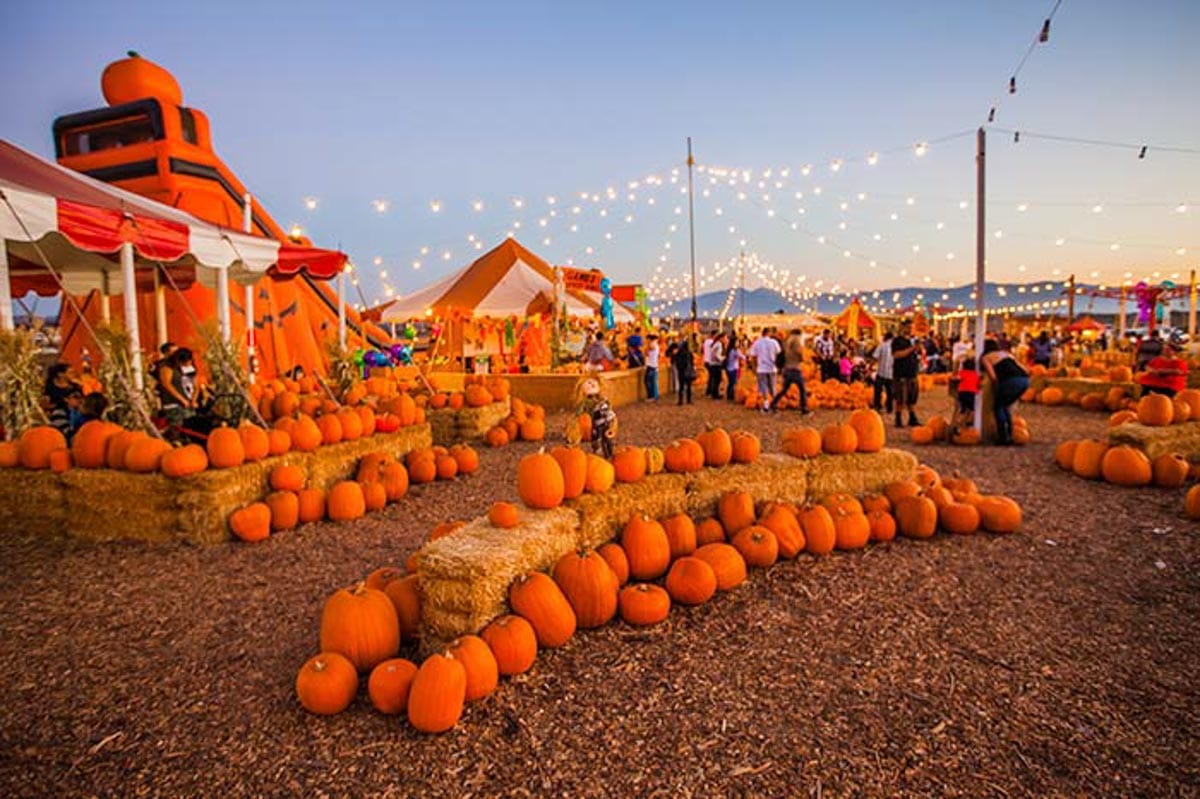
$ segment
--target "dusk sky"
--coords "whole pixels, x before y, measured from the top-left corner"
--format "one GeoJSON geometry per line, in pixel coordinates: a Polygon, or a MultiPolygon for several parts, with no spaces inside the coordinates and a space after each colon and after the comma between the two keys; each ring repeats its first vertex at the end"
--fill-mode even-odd
{"type": "Polygon", "coordinates": [[[1091,282],[1185,274],[1200,262],[1200,4],[1192,0],[1065,0],[1054,19],[1050,42],[1034,49],[1010,97],[1007,81],[1053,5],[1053,0],[977,0],[972,2],[714,3],[226,3],[7,3],[0,11],[4,108],[0,136],[50,158],[53,117],[102,105],[98,78],[104,66],[131,48],[175,73],[188,103],[210,115],[217,151],[282,225],[299,224],[320,246],[339,246],[353,256],[368,300],[411,291],[466,263],[510,233],[554,263],[598,266],[618,281],[654,282],[660,296],[675,292],[688,265],[684,137],[693,136],[697,160],[697,264],[705,269],[702,290],[728,288],[733,271],[718,268],[744,248],[763,264],[747,284],[850,290],[968,282],[974,275],[974,130],[1001,100],[989,141],[989,276],[998,281],[1061,277],[1073,271],[1091,282]],[[1036,140],[1037,133],[1151,146],[1143,160],[1134,149],[1036,140]],[[714,177],[707,167],[737,167],[738,174],[714,177]]]}

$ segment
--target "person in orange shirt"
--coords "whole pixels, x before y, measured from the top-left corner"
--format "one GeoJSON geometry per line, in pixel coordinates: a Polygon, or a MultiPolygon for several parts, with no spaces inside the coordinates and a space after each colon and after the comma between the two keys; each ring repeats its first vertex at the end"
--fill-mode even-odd
{"type": "Polygon", "coordinates": [[[1187,386],[1187,362],[1180,355],[1178,345],[1165,340],[1162,353],[1149,360],[1144,371],[1138,378],[1144,393],[1157,393],[1172,397],[1187,386]]]}

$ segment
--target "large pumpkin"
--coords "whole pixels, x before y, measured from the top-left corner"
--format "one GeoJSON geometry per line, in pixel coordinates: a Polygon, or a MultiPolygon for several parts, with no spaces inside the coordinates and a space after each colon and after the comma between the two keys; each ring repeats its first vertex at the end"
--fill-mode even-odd
{"type": "Polygon", "coordinates": [[[836,543],[836,530],[834,521],[830,513],[823,505],[811,505],[801,511],[799,518],[806,543],[805,550],[811,554],[820,555],[825,555],[832,552],[836,543]]]}
{"type": "Polygon", "coordinates": [[[505,615],[493,621],[482,631],[481,636],[491,649],[500,674],[511,675],[524,673],[532,666],[536,658],[538,646],[536,635],[531,625],[524,618],[514,615],[505,615]]]}
{"type": "Polygon", "coordinates": [[[441,733],[453,727],[461,717],[466,697],[467,677],[464,665],[455,657],[448,653],[433,654],[423,662],[413,680],[409,693],[407,713],[410,724],[419,731],[427,733],[441,733]]]}
{"type": "Polygon", "coordinates": [[[746,464],[756,462],[761,452],[761,440],[751,432],[740,430],[731,434],[732,450],[732,459],[734,463],[746,464]]]}
{"type": "Polygon", "coordinates": [[[659,521],[667,535],[672,560],[691,554],[697,548],[696,525],[692,518],[685,513],[679,513],[659,521]]]}
{"type": "Polygon", "coordinates": [[[201,472],[208,467],[208,458],[205,449],[197,444],[190,444],[172,450],[164,454],[160,462],[160,470],[166,477],[183,477],[201,472]]]}
{"type": "Polygon", "coordinates": [[[466,677],[465,700],[470,702],[479,700],[493,692],[498,684],[498,664],[490,648],[483,639],[475,635],[465,635],[454,640],[447,648],[447,654],[451,655],[463,665],[466,677]]]}
{"type": "Polygon", "coordinates": [[[647,473],[648,463],[645,451],[640,447],[626,445],[615,449],[612,459],[612,464],[616,481],[627,483],[640,481],[647,473]]]}
{"type": "Polygon", "coordinates": [[[148,473],[158,471],[163,457],[172,450],[171,446],[164,440],[150,437],[146,437],[133,443],[126,452],[125,459],[125,468],[129,471],[137,473],[148,473]]]}
{"type": "Polygon", "coordinates": [[[613,464],[597,455],[588,453],[586,457],[587,464],[585,482],[585,490],[589,493],[597,494],[606,492],[613,486],[615,479],[615,469],[613,464]]]}
{"type": "Polygon", "coordinates": [[[368,694],[373,706],[380,712],[389,715],[398,714],[406,710],[412,683],[418,670],[417,665],[407,659],[395,658],[381,662],[372,670],[368,680],[368,694]]]}
{"type": "Polygon", "coordinates": [[[1073,471],[1074,456],[1078,441],[1074,440],[1065,440],[1057,445],[1054,452],[1054,459],[1057,466],[1061,469],[1068,471],[1073,471]]]}
{"type": "Polygon", "coordinates": [[[1165,426],[1172,423],[1174,416],[1174,406],[1171,399],[1165,395],[1150,393],[1139,399],[1136,409],[1138,421],[1146,426],[1165,426]]]}
{"type": "Polygon", "coordinates": [[[978,504],[978,508],[984,529],[990,532],[999,533],[1011,533],[1016,531],[1020,526],[1022,519],[1021,506],[1009,497],[996,495],[983,497],[978,504]]]}
{"type": "Polygon", "coordinates": [[[20,437],[18,441],[18,456],[20,465],[25,468],[40,470],[50,468],[50,453],[67,447],[66,439],[60,431],[51,425],[41,425],[27,429],[20,437]]]}
{"type": "Polygon", "coordinates": [[[1149,459],[1142,451],[1126,445],[1110,447],[1104,454],[1101,463],[1101,474],[1106,482],[1129,487],[1149,485],[1153,478],[1152,464],[1149,459]]]}
{"type": "Polygon", "coordinates": [[[627,586],[619,592],[619,605],[622,618],[627,623],[642,626],[647,626],[659,623],[665,620],[669,614],[671,599],[667,591],[656,585],[641,583],[627,586]]]}
{"type": "Polygon", "coordinates": [[[665,467],[668,472],[685,473],[697,471],[705,465],[704,451],[699,443],[693,439],[676,439],[664,448],[665,467]]]}
{"type": "Polygon", "coordinates": [[[1200,485],[1194,485],[1187,493],[1185,497],[1184,509],[1186,517],[1191,520],[1200,520],[1200,485]]]}
{"type": "Polygon", "coordinates": [[[517,476],[517,489],[519,497],[526,506],[537,509],[550,509],[559,506],[564,498],[565,489],[563,472],[557,461],[542,450],[523,457],[518,463],[517,476]]]}
{"type": "Polygon", "coordinates": [[[401,631],[402,640],[419,637],[422,612],[422,602],[419,587],[419,576],[413,573],[399,579],[391,580],[384,586],[383,590],[393,604],[401,631]]]}
{"type": "Polygon", "coordinates": [[[702,559],[691,556],[683,556],[673,563],[666,579],[666,588],[673,602],[688,605],[699,605],[709,600],[717,590],[717,582],[715,573],[710,565],[702,559]]]}
{"type": "Polygon", "coordinates": [[[756,516],[753,497],[746,491],[731,491],[722,494],[718,501],[718,516],[727,534],[731,536],[744,528],[754,524],[756,516]]]}
{"type": "Polygon", "coordinates": [[[1161,487],[1178,488],[1185,484],[1189,470],[1189,464],[1187,460],[1178,454],[1164,454],[1154,459],[1152,464],[1154,484],[1161,487]]]}
{"type": "Polygon", "coordinates": [[[362,485],[355,481],[345,480],[334,484],[330,489],[326,498],[326,508],[329,519],[333,521],[351,521],[362,517],[366,511],[366,501],[362,485]]]}
{"type": "Polygon", "coordinates": [[[834,515],[835,531],[835,547],[839,550],[849,550],[864,549],[870,538],[871,528],[869,518],[862,512],[842,509],[834,515]]]}
{"type": "Polygon", "coordinates": [[[105,467],[106,448],[110,438],[121,431],[120,425],[98,419],[84,423],[72,438],[71,449],[74,465],[79,468],[92,469],[105,467]]]}
{"type": "Polygon", "coordinates": [[[176,79],[164,68],[142,57],[134,51],[128,51],[128,57],[111,63],[105,69],[101,76],[102,91],[107,102],[114,107],[142,99],[158,99],[168,106],[182,106],[182,91],[176,79]]]}
{"type": "Polygon", "coordinates": [[[728,591],[740,584],[746,579],[746,563],[740,552],[730,544],[720,543],[711,543],[699,547],[692,557],[698,558],[708,564],[712,569],[716,578],[718,591],[728,591]]]}
{"type": "Polygon", "coordinates": [[[320,645],[322,650],[337,652],[347,657],[359,672],[368,672],[379,663],[397,655],[401,639],[399,623],[393,604],[384,592],[360,585],[351,590],[339,589],[326,602],[322,611],[320,626],[320,645]]]}
{"type": "Polygon", "coordinates": [[[1103,458],[1109,447],[1107,441],[1085,439],[1078,442],[1073,452],[1072,467],[1075,474],[1086,479],[1099,479],[1102,474],[1102,464],[1103,458]]]}
{"type": "Polygon", "coordinates": [[[932,500],[924,496],[919,495],[904,498],[895,506],[895,515],[899,532],[906,537],[925,539],[932,537],[936,531],[938,515],[937,507],[932,500]]]}
{"type": "Polygon", "coordinates": [[[553,571],[553,577],[575,612],[578,627],[586,629],[598,627],[607,623],[615,616],[617,609],[617,596],[620,586],[616,575],[602,556],[593,551],[567,552],[557,562],[553,571]]]}
{"type": "Polygon", "coordinates": [[[310,712],[322,715],[331,715],[341,712],[353,701],[358,689],[358,675],[354,667],[347,658],[335,652],[323,652],[307,660],[299,671],[295,683],[295,689],[302,706],[310,712]]]}
{"type": "Polygon", "coordinates": [[[781,504],[773,504],[766,510],[758,521],[759,525],[771,531],[775,535],[778,545],[779,556],[786,559],[794,559],[804,548],[806,541],[795,512],[788,507],[781,504]]]}
{"type": "Polygon", "coordinates": [[[731,542],[734,547],[742,556],[748,566],[760,568],[768,568],[776,563],[778,556],[778,542],[773,533],[767,528],[757,525],[752,525],[744,528],[734,535],[731,542]]]}
{"type": "Polygon", "coordinates": [[[733,453],[731,439],[727,431],[720,427],[708,425],[705,431],[697,435],[695,440],[702,447],[704,458],[704,465],[716,467],[727,465],[731,461],[733,453]]]}
{"type": "Polygon", "coordinates": [[[250,462],[258,461],[268,456],[270,449],[270,442],[266,431],[262,428],[250,423],[244,423],[238,429],[238,433],[242,441],[245,461],[250,462]]]}
{"type": "Polygon", "coordinates": [[[551,450],[550,454],[558,463],[563,475],[564,485],[564,499],[572,499],[581,495],[585,489],[588,467],[587,453],[579,447],[559,446],[551,450]]]}
{"type": "Polygon", "coordinates": [[[552,648],[563,645],[575,632],[577,625],[575,613],[569,602],[553,579],[541,572],[529,572],[515,579],[509,590],[509,602],[514,612],[527,620],[534,629],[540,646],[552,648]]]}
{"type": "Polygon", "coordinates": [[[216,469],[237,467],[243,464],[245,460],[245,451],[241,436],[236,429],[228,427],[219,427],[210,432],[206,445],[206,449],[209,461],[211,467],[216,469]]]}
{"type": "Polygon", "coordinates": [[[782,449],[785,454],[800,458],[811,458],[822,453],[822,439],[821,432],[811,426],[802,426],[785,431],[782,437],[782,449]]]}
{"type": "Polygon", "coordinates": [[[833,424],[824,428],[822,432],[822,448],[825,453],[834,455],[854,453],[858,446],[857,434],[854,428],[848,424],[833,424]]]}
{"type": "Polygon", "coordinates": [[[851,413],[847,423],[855,430],[857,437],[857,451],[870,453],[877,452],[883,448],[886,438],[884,423],[879,413],[871,409],[860,409],[851,413]]]}
{"type": "Polygon", "coordinates": [[[636,515],[627,522],[622,531],[620,541],[628,559],[631,579],[640,581],[653,580],[663,575],[669,567],[671,556],[670,544],[665,531],[661,524],[643,515],[636,515]]]}

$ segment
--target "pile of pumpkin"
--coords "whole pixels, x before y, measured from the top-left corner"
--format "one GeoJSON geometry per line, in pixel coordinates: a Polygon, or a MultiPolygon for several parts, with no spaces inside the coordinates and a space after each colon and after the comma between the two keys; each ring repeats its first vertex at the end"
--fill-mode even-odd
{"type": "MultiPolygon", "coordinates": [[[[544,407],[533,403],[527,403],[518,398],[512,397],[510,415],[486,432],[485,440],[492,448],[501,447],[518,440],[531,441],[539,441],[545,438],[546,432],[544,407]]],[[[590,417],[588,417],[589,435],[590,433],[590,417]]]]}
{"type": "MultiPolygon", "coordinates": [[[[940,416],[932,416],[925,424],[910,428],[910,442],[915,445],[928,445],[936,443],[948,443],[967,446],[979,445],[982,439],[980,433],[972,426],[963,427],[953,430],[948,420],[940,416]]],[[[1013,414],[1013,442],[1018,445],[1027,445],[1031,440],[1031,435],[1026,418],[1013,414]]]]}
{"type": "Polygon", "coordinates": [[[369,453],[360,460],[354,479],[336,482],[327,492],[317,487],[306,487],[306,475],[299,465],[283,465],[273,468],[267,480],[272,491],[263,500],[250,503],[234,511],[229,518],[230,531],[245,542],[261,542],[273,532],[295,529],[298,525],[327,519],[338,522],[353,521],[403,498],[410,485],[452,479],[459,474],[471,474],[479,468],[479,456],[469,445],[459,444],[448,448],[436,447],[410,451],[402,464],[383,452],[369,453]]]}
{"type": "Polygon", "coordinates": [[[428,408],[433,409],[449,408],[454,409],[483,407],[494,402],[502,402],[510,397],[510,385],[508,380],[499,376],[486,377],[482,375],[467,375],[464,380],[464,388],[463,392],[437,391],[428,397],[428,408]]]}
{"type": "MultiPolygon", "coordinates": [[[[836,380],[819,381],[814,379],[806,382],[807,403],[810,410],[825,409],[841,409],[850,410],[869,407],[873,399],[873,391],[866,383],[856,382],[847,384],[836,380]]],[[[763,407],[764,399],[756,388],[739,386],[735,391],[735,401],[748,409],[757,410],[763,407]]],[[[796,409],[800,407],[798,386],[791,386],[777,405],[781,409],[796,409]]]]}
{"type": "MultiPolygon", "coordinates": [[[[915,539],[930,539],[939,529],[956,534],[1015,532],[1021,524],[1021,507],[1007,497],[980,495],[973,481],[957,477],[944,480],[932,468],[921,466],[914,480],[890,484],[883,493],[857,498],[843,493],[800,508],[785,502],[766,503],[759,511],[746,492],[728,492],[719,498],[716,517],[696,520],[682,513],[657,521],[639,514],[629,520],[618,538],[594,551],[572,552],[561,557],[550,574],[531,572],[520,576],[508,589],[512,613],[493,620],[479,635],[464,635],[420,664],[397,657],[402,639],[416,633],[420,618],[419,577],[390,568],[378,569],[356,588],[339,590],[325,603],[320,626],[320,653],[302,665],[295,685],[302,706],[315,713],[334,714],[347,708],[358,693],[360,674],[368,673],[367,692],[372,705],[383,714],[406,714],[414,729],[431,734],[446,731],[459,722],[465,705],[495,692],[500,677],[521,674],[533,666],[539,649],[562,646],[579,630],[603,626],[619,615],[625,623],[641,627],[665,621],[673,605],[697,606],[745,581],[748,568],[768,568],[781,559],[794,559],[804,552],[821,557],[835,551],[863,549],[870,542],[891,541],[898,534],[915,539]]],[[[501,529],[517,525],[516,507],[496,502],[487,515],[492,524],[501,529]]]]}

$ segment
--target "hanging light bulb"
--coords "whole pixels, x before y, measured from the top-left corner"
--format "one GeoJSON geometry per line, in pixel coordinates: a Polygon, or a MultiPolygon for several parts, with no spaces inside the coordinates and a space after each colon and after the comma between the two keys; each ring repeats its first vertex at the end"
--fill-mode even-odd
{"type": "Polygon", "coordinates": [[[914,148],[915,155],[919,157],[924,156],[927,152],[928,148],[928,144],[925,142],[918,142],[914,148]]]}
{"type": "Polygon", "coordinates": [[[1044,22],[1038,38],[1039,43],[1044,43],[1048,42],[1050,33],[1051,20],[1048,17],[1044,22]]]}
{"type": "Polygon", "coordinates": [[[1014,76],[1010,78],[1008,91],[1010,95],[1017,93],[1016,92],[1016,77],[1014,76]]]}

